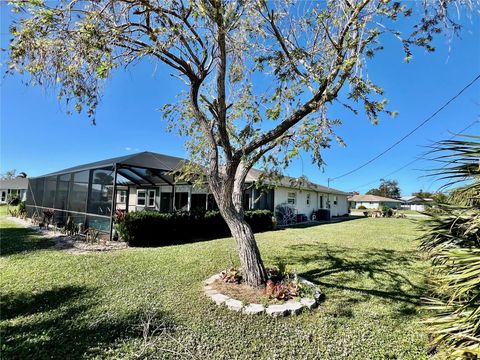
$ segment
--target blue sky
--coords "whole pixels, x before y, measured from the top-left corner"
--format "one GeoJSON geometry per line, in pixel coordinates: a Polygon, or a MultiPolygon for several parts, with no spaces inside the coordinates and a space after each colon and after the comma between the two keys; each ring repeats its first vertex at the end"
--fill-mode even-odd
{"type": "MultiPolygon", "coordinates": [[[[35,176],[79,164],[146,150],[178,156],[186,156],[182,139],[166,131],[158,109],[166,103],[174,101],[183,84],[170,76],[168,69],[150,62],[144,62],[126,71],[117,71],[112,79],[108,80],[102,101],[97,113],[97,126],[92,126],[85,115],[66,115],[64,105],[58,103],[54,90],[25,86],[20,76],[8,76],[1,79],[0,173],[13,168],[35,176]]],[[[365,117],[342,112],[343,125],[336,130],[348,144],[344,148],[335,143],[323,153],[327,164],[322,171],[312,164],[308,154],[304,154],[286,170],[287,174],[295,177],[304,175],[314,182],[326,184],[328,178],[334,178],[358,166],[385,149],[423,121],[480,73],[480,22],[477,15],[473,21],[465,20],[461,37],[448,40],[441,36],[434,42],[438,50],[431,55],[417,49],[410,64],[405,64],[399,43],[387,41],[385,50],[379,53],[369,65],[369,76],[384,88],[390,109],[400,111],[396,118],[383,117],[378,125],[374,126],[365,117]]],[[[480,81],[476,81],[464,94],[427,124],[400,145],[370,165],[355,173],[331,183],[331,186],[347,191],[355,190],[363,192],[377,185],[379,179],[425,153],[425,147],[434,141],[450,137],[452,132],[459,131],[480,118],[480,81]]],[[[435,190],[439,185],[423,175],[432,163],[420,160],[389,177],[398,180],[403,194],[407,195],[420,189],[435,190]]],[[[8,29],[11,19],[8,9],[1,5],[1,48],[7,48],[9,39],[8,29]]],[[[480,122],[468,129],[470,134],[480,134],[480,122]]],[[[6,56],[2,53],[2,64],[6,56]]]]}

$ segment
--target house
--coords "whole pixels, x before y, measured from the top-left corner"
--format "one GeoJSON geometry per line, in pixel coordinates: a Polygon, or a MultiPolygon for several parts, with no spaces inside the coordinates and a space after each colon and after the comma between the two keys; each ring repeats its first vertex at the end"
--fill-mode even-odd
{"type": "Polygon", "coordinates": [[[406,209],[417,211],[425,211],[426,205],[427,207],[429,203],[433,203],[433,199],[429,198],[422,198],[415,196],[404,196],[406,197],[402,197],[399,199],[403,201],[402,202],[401,208],[406,209]]]}
{"type": "MultiPolygon", "coordinates": [[[[69,217],[77,224],[81,224],[85,227],[92,227],[102,231],[107,231],[111,229],[114,210],[119,209],[129,212],[148,209],[166,212],[177,210],[211,210],[217,208],[213,195],[209,192],[207,184],[195,186],[185,181],[179,180],[178,171],[186,160],[181,158],[150,152],[138,153],[77,166],[42,176],[29,179],[29,189],[26,204],[27,213],[31,216],[36,213],[40,217],[44,209],[53,209],[55,213],[54,221],[65,223],[69,217]]],[[[267,209],[273,211],[278,205],[286,204],[299,214],[305,214],[309,219],[313,211],[323,208],[329,208],[332,216],[348,214],[347,193],[305,181],[286,177],[268,183],[268,188],[257,189],[256,184],[262,172],[258,170],[251,170],[246,179],[243,199],[244,209],[267,209]]]]}
{"type": "Polygon", "coordinates": [[[358,209],[361,205],[368,209],[377,209],[386,206],[390,208],[401,208],[402,200],[393,199],[380,196],[372,195],[353,195],[348,198],[349,203],[351,209],[358,209]]]}
{"type": "Polygon", "coordinates": [[[26,199],[28,184],[28,179],[21,177],[17,177],[10,179],[4,179],[0,180],[0,204],[6,204],[11,199],[17,197],[22,201],[25,201],[26,199]]]}

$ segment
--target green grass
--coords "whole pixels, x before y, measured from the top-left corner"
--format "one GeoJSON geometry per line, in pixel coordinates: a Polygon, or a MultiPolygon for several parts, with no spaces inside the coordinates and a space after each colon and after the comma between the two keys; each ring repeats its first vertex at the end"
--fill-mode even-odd
{"type": "Polygon", "coordinates": [[[222,239],[170,247],[145,249],[135,248],[108,253],[73,255],[46,247],[47,243],[30,231],[20,229],[0,218],[2,254],[0,258],[1,322],[2,359],[51,358],[167,358],[192,357],[200,359],[306,358],[333,359],[420,359],[427,358],[428,340],[419,323],[419,299],[424,290],[425,263],[419,259],[415,238],[418,234],[414,222],[406,219],[362,219],[301,229],[290,229],[259,234],[257,238],[265,261],[269,266],[283,260],[293,270],[316,283],[326,293],[326,299],[316,311],[298,316],[275,319],[265,316],[249,317],[214,306],[202,293],[202,281],[230,264],[231,259],[237,259],[233,239],[222,239]],[[146,313],[154,316],[152,328],[161,325],[164,330],[156,333],[144,348],[141,326],[146,313]]]}

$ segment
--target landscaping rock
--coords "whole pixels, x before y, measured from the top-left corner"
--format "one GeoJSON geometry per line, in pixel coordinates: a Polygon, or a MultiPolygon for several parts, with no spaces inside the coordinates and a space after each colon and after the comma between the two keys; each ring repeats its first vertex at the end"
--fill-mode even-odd
{"type": "Polygon", "coordinates": [[[229,299],[225,301],[225,305],[230,309],[239,312],[237,311],[241,311],[243,307],[243,305],[241,301],[230,298],[231,299],[229,299]]]}
{"type": "Polygon", "coordinates": [[[300,301],[300,303],[306,307],[306,308],[310,310],[316,307],[317,303],[315,299],[306,298],[302,298],[300,301]]]}
{"type": "Polygon", "coordinates": [[[318,302],[322,301],[324,299],[324,295],[320,290],[316,290],[315,294],[314,295],[315,300],[318,302]]]}
{"type": "Polygon", "coordinates": [[[266,310],[266,313],[271,316],[276,317],[284,316],[288,314],[289,311],[286,305],[284,304],[282,305],[269,305],[266,310]]]}
{"type": "Polygon", "coordinates": [[[251,315],[254,315],[262,313],[265,311],[265,307],[263,305],[259,304],[252,303],[248,305],[243,309],[243,313],[251,315]]]}
{"type": "Polygon", "coordinates": [[[212,290],[214,289],[210,290],[205,290],[204,292],[206,296],[213,297],[211,296],[215,295],[220,293],[216,290],[212,290]]]}
{"type": "Polygon", "coordinates": [[[285,305],[291,314],[297,314],[301,312],[304,306],[300,302],[292,300],[289,300],[285,305]]]}
{"type": "Polygon", "coordinates": [[[231,298],[228,298],[230,297],[224,295],[220,293],[218,293],[210,296],[211,299],[218,305],[220,305],[224,303],[231,298]]]}
{"type": "Polygon", "coordinates": [[[217,280],[221,278],[221,274],[216,274],[212,276],[206,280],[205,281],[204,283],[207,285],[211,285],[212,284],[217,280]]]}

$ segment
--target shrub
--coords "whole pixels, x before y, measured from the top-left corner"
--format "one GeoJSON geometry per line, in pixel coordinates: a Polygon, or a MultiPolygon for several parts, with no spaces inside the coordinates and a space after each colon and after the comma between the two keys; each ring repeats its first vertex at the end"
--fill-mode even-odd
{"type": "Polygon", "coordinates": [[[383,214],[384,217],[392,217],[393,213],[393,211],[390,207],[383,205],[385,206],[382,206],[381,210],[383,214]]]}
{"type": "MultiPolygon", "coordinates": [[[[185,212],[181,211],[172,213],[161,213],[154,211],[141,211],[126,213],[122,222],[117,223],[117,230],[121,238],[129,243],[130,246],[156,246],[176,244],[217,237],[230,235],[228,227],[218,211],[198,212],[185,212]]],[[[260,232],[272,229],[272,213],[267,210],[254,210],[245,212],[245,219],[249,224],[254,232],[260,232]]]]}
{"type": "Polygon", "coordinates": [[[367,209],[364,205],[360,205],[357,209],[362,210],[367,210],[367,209]]]}
{"type": "Polygon", "coordinates": [[[26,211],[26,207],[25,202],[20,202],[18,206],[18,210],[19,214],[24,214],[26,211]]]}

